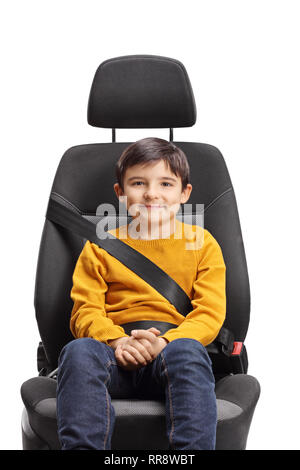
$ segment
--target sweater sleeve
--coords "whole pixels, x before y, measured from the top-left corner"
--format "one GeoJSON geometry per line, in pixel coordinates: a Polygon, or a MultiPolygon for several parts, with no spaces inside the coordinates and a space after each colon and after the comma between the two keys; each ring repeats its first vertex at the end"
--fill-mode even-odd
{"type": "Polygon", "coordinates": [[[107,317],[105,306],[105,297],[108,287],[102,275],[105,271],[101,258],[96,253],[94,245],[89,241],[87,241],[77,261],[73,275],[73,286],[71,292],[71,297],[74,303],[71,314],[70,325],[71,332],[75,338],[88,337],[96,339],[107,344],[109,340],[115,339],[123,336],[127,336],[123,328],[114,324],[112,320],[107,317]]]}
{"type": "Polygon", "coordinates": [[[194,295],[191,301],[193,309],[185,318],[181,324],[176,328],[168,330],[162,337],[169,341],[179,338],[190,338],[201,342],[205,347],[215,339],[225,320],[226,308],[226,268],[220,246],[213,236],[205,229],[205,238],[204,245],[201,251],[197,272],[197,277],[193,285],[194,295]]]}

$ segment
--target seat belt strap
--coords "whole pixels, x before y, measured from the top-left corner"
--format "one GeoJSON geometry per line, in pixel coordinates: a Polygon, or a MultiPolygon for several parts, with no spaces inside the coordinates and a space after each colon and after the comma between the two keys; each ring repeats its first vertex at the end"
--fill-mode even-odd
{"type": "MultiPolygon", "coordinates": [[[[164,271],[149,259],[119,239],[110,234],[112,238],[100,239],[96,233],[96,225],[83,217],[79,211],[77,212],[74,206],[67,201],[63,203],[50,196],[46,214],[47,219],[63,227],[82,238],[89,240],[105,250],[110,254],[121,262],[155,289],[172,304],[174,305],[178,312],[186,317],[193,309],[190,299],[182,288],[164,271]]],[[[221,344],[224,354],[230,355],[234,345],[234,341],[233,334],[223,326],[215,340],[221,344]]]]}
{"type": "Polygon", "coordinates": [[[47,210],[46,217],[49,220],[60,225],[83,238],[86,238],[100,247],[104,249],[143,279],[172,303],[180,313],[185,316],[194,309],[189,298],[182,288],[165,272],[149,259],[119,239],[110,234],[113,238],[100,239],[96,233],[96,227],[94,223],[87,220],[77,213],[56,200],[50,198],[47,210]]]}

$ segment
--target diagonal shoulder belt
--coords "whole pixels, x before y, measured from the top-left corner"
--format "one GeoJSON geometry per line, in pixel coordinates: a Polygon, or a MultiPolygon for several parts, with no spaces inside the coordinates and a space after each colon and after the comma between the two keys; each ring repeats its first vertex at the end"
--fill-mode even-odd
{"type": "MultiPolygon", "coordinates": [[[[164,271],[149,259],[119,239],[110,234],[111,238],[101,239],[96,235],[96,227],[94,223],[84,218],[82,214],[69,202],[62,198],[60,202],[57,194],[53,197],[50,196],[46,214],[46,218],[52,222],[61,226],[79,236],[89,240],[105,250],[121,262],[144,280],[175,306],[178,312],[186,317],[193,309],[190,299],[182,288],[164,271]]],[[[230,356],[234,348],[234,338],[232,332],[222,326],[217,337],[214,341],[221,344],[222,351],[225,355],[230,356]]],[[[169,329],[178,326],[166,323],[165,328],[163,326],[163,322],[157,322],[162,328],[164,333],[169,329]]],[[[145,325],[155,326],[153,321],[150,325],[144,322],[135,322],[145,325]]],[[[129,324],[125,324],[125,331],[130,331],[129,324]]]]}

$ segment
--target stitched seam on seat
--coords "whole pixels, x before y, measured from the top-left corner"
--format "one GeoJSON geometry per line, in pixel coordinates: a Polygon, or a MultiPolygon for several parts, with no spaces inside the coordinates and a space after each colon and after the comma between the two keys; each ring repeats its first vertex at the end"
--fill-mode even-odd
{"type": "Polygon", "coordinates": [[[238,409],[239,407],[240,411],[239,413],[234,415],[235,416],[222,417],[222,420],[218,415],[218,420],[217,418],[218,423],[222,423],[222,422],[236,419],[240,417],[241,415],[241,414],[245,413],[245,410],[239,405],[227,399],[217,398],[216,397],[216,402],[221,401],[229,403],[232,405],[235,405],[238,409]]]}
{"type": "MultiPolygon", "coordinates": [[[[41,413],[34,408],[31,408],[30,411],[31,412],[35,414],[37,416],[41,418],[41,417],[46,420],[52,420],[53,422],[57,422],[57,417],[53,417],[49,416],[41,415],[41,413]]],[[[33,430],[34,429],[31,424],[30,422],[30,426],[31,426],[33,430]]],[[[28,409],[27,412],[29,413],[28,409]]],[[[36,432],[35,429],[34,432],[36,432]]]]}
{"type": "Polygon", "coordinates": [[[231,187],[230,187],[218,196],[211,202],[205,207],[204,212],[205,212],[212,206],[221,198],[229,192],[230,192],[234,189],[231,187]]]}
{"type": "Polygon", "coordinates": [[[168,385],[168,391],[170,407],[170,412],[171,426],[171,430],[169,438],[170,444],[173,444],[173,437],[175,424],[174,421],[173,407],[172,400],[170,382],[168,372],[165,360],[162,351],[161,353],[161,357],[163,361],[166,373],[168,385]]]}
{"type": "MultiPolygon", "coordinates": [[[[51,192],[53,193],[51,193],[65,201],[65,202],[76,210],[76,212],[80,213],[82,215],[91,216],[95,216],[95,214],[94,212],[92,213],[84,211],[83,211],[76,206],[61,195],[58,193],[54,191],[51,192]]],[[[212,206],[221,198],[229,192],[233,190],[233,188],[231,187],[229,188],[219,195],[204,208],[204,212],[206,212],[212,206]]]]}
{"type": "Polygon", "coordinates": [[[240,405],[242,404],[240,404],[228,399],[229,398],[223,398],[218,396],[218,397],[215,398],[218,400],[220,400],[234,405],[238,407],[243,411],[244,410],[242,406],[240,405]]]}
{"type": "Polygon", "coordinates": [[[90,213],[90,212],[83,211],[76,206],[76,205],[72,203],[64,197],[58,193],[54,191],[53,190],[51,194],[52,194],[60,198],[66,203],[73,208],[77,212],[81,215],[84,216],[93,216],[98,215],[94,212],[90,213]]]}
{"type": "Polygon", "coordinates": [[[65,202],[72,207],[78,212],[81,214],[82,214],[82,211],[76,206],[61,195],[58,193],[54,191],[50,194],[52,194],[60,198],[65,202]]]}
{"type": "Polygon", "coordinates": [[[219,400],[222,400],[237,406],[242,409],[243,413],[245,411],[244,404],[244,403],[242,404],[239,402],[232,401],[232,399],[225,398],[221,396],[217,396],[219,397],[215,397],[219,400]]]}

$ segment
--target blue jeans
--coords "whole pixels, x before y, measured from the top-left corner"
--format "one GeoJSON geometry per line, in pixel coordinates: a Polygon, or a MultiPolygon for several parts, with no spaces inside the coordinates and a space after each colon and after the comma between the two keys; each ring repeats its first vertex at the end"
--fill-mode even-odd
{"type": "Polygon", "coordinates": [[[217,417],[215,388],[215,382],[211,366],[211,361],[204,346],[196,340],[184,338],[170,341],[153,362],[138,370],[127,371],[117,365],[113,349],[105,344],[91,338],[80,338],[72,341],[63,348],[59,360],[57,395],[57,408],[58,434],[62,450],[81,449],[89,449],[106,450],[110,449],[115,419],[114,409],[111,403],[111,398],[132,398],[155,399],[165,397],[167,433],[171,449],[211,450],[215,448],[217,417]]]}

